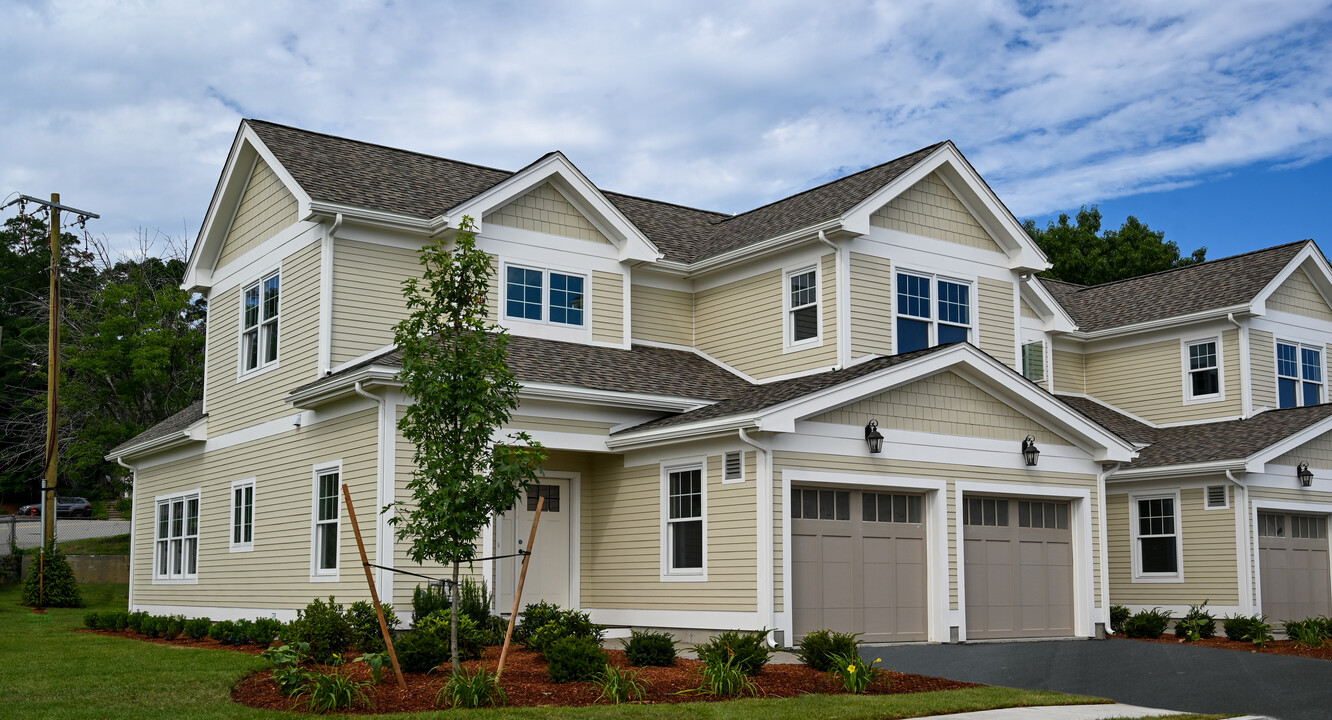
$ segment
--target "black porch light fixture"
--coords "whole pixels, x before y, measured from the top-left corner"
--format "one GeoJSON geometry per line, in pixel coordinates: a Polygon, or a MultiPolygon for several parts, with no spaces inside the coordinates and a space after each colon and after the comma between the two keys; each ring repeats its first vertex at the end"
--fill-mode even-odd
{"type": "Polygon", "coordinates": [[[1026,466],[1036,466],[1038,462],[1040,451],[1036,446],[1034,436],[1029,435],[1022,441],[1021,450],[1026,466]]]}
{"type": "Polygon", "coordinates": [[[878,421],[871,418],[865,427],[865,439],[871,454],[881,454],[884,437],[878,430],[878,421]]]}
{"type": "Polygon", "coordinates": [[[1313,473],[1306,462],[1300,462],[1297,467],[1297,476],[1302,487],[1310,487],[1312,483],[1313,473]]]}

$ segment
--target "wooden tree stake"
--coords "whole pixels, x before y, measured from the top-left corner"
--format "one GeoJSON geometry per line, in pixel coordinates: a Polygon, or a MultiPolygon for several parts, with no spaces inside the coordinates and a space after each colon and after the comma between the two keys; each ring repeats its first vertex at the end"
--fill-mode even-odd
{"type": "Polygon", "coordinates": [[[503,670],[518,614],[526,574],[537,536],[539,521],[545,502],[545,497],[539,497],[527,548],[527,554],[523,558],[521,570],[513,607],[496,673],[497,682],[503,670]]]}
{"type": "Polygon", "coordinates": [[[388,651],[399,686],[405,690],[406,684],[396,654],[390,630],[387,625],[377,592],[376,585],[372,575],[362,537],[356,517],[348,485],[344,483],[342,488],[345,501],[362,561],[362,565],[365,573],[383,637],[388,651]]]}

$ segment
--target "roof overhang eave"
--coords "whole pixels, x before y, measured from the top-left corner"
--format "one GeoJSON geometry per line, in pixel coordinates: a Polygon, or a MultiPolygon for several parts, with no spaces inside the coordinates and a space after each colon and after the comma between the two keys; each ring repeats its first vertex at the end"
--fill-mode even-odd
{"type": "Polygon", "coordinates": [[[710,400],[656,394],[613,391],[550,383],[522,383],[519,395],[520,399],[566,402],[661,412],[686,412],[713,404],[710,400]]]}
{"type": "Polygon", "coordinates": [[[1120,481],[1173,478],[1198,475],[1217,474],[1224,474],[1227,470],[1245,472],[1249,470],[1249,464],[1245,458],[1194,463],[1187,463],[1137,468],[1122,468],[1113,475],[1109,481],[1120,481]]]}
{"type": "Polygon", "coordinates": [[[638,431],[630,431],[611,436],[606,442],[607,448],[613,451],[622,451],[642,449],[685,441],[699,440],[724,434],[728,435],[740,429],[754,429],[762,432],[761,413],[749,413],[747,414],[727,416],[681,425],[638,431]]]}
{"type": "Polygon", "coordinates": [[[1091,331],[1076,330],[1069,333],[1069,337],[1084,341],[1091,341],[1119,337],[1212,320],[1225,319],[1229,316],[1246,317],[1256,314],[1249,303],[1233,305],[1137,323],[1091,331]]]}
{"type": "Polygon", "coordinates": [[[207,438],[207,417],[204,417],[181,430],[172,432],[165,435],[147,440],[116,450],[104,456],[104,460],[115,461],[150,454],[196,442],[204,442],[207,438]]]}
{"type": "Polygon", "coordinates": [[[680,271],[686,274],[698,274],[723,269],[732,265],[751,261],[757,257],[783,251],[804,243],[817,241],[820,232],[826,234],[843,229],[842,220],[838,218],[833,218],[755,243],[749,244],[691,263],[683,263],[676,261],[661,261],[653,268],[680,271]]]}
{"type": "Polygon", "coordinates": [[[371,209],[339,203],[312,199],[309,204],[309,211],[303,220],[317,222],[334,219],[340,215],[347,222],[420,234],[432,237],[440,235],[448,229],[450,220],[446,214],[427,218],[371,209]]]}
{"type": "Polygon", "coordinates": [[[322,383],[293,391],[283,400],[297,409],[312,409],[347,396],[356,394],[355,389],[358,382],[363,388],[373,386],[400,387],[401,383],[397,379],[399,369],[389,366],[371,365],[340,376],[336,376],[322,383]]]}

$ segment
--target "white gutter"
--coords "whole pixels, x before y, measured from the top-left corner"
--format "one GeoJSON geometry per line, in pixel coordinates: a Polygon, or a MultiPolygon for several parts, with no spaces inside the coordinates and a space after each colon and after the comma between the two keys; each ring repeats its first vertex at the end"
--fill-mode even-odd
{"type": "Polygon", "coordinates": [[[707,272],[732,264],[752,260],[758,256],[783,249],[815,238],[819,232],[841,229],[841,218],[835,218],[755,243],[750,243],[694,263],[682,263],[667,261],[658,264],[671,269],[678,268],[689,274],[707,272]]]}
{"type": "Polygon", "coordinates": [[[433,236],[448,230],[449,217],[443,215],[428,219],[390,212],[380,211],[333,202],[312,200],[309,206],[309,212],[305,220],[315,220],[343,215],[350,221],[376,226],[427,234],[433,236]]]}
{"type": "MultiPolygon", "coordinates": [[[[776,629],[774,593],[774,530],[773,509],[772,454],[766,446],[752,439],[747,433],[745,428],[738,428],[738,439],[755,448],[760,460],[756,457],[756,503],[758,536],[757,540],[758,556],[756,579],[758,613],[765,627],[776,629]]],[[[770,634],[766,640],[771,644],[775,643],[770,634]]]]}
{"type": "Polygon", "coordinates": [[[640,449],[655,443],[659,444],[704,435],[728,434],[732,431],[744,428],[763,429],[760,422],[760,413],[740,416],[728,416],[711,420],[636,432],[630,437],[620,438],[612,437],[606,440],[607,448],[611,450],[629,447],[640,449]]]}
{"type": "Polygon", "coordinates": [[[1247,615],[1253,613],[1252,563],[1251,530],[1250,531],[1247,487],[1237,480],[1232,471],[1227,469],[1224,476],[1235,486],[1235,499],[1232,505],[1237,517],[1237,533],[1240,550],[1240,569],[1241,577],[1239,585],[1242,595],[1240,602],[1240,613],[1247,615]]]}
{"type": "Polygon", "coordinates": [[[1132,468],[1120,470],[1116,475],[1119,480],[1155,478],[1167,478],[1210,473],[1220,473],[1232,470],[1246,471],[1247,465],[1246,460],[1227,460],[1144,468],[1132,468]]]}
{"type": "Polygon", "coordinates": [[[1103,339],[1134,334],[1212,319],[1223,319],[1236,313],[1246,314],[1251,310],[1247,303],[1220,308],[1214,308],[1203,311],[1127,325],[1092,331],[1083,331],[1077,330],[1066,333],[1068,337],[1086,341],[1103,339]]]}
{"type": "Polygon", "coordinates": [[[1238,328],[1238,338],[1240,358],[1241,391],[1242,407],[1242,418],[1247,419],[1253,415],[1252,388],[1250,369],[1249,336],[1247,325],[1236,320],[1233,312],[1227,314],[1227,320],[1238,328]]]}

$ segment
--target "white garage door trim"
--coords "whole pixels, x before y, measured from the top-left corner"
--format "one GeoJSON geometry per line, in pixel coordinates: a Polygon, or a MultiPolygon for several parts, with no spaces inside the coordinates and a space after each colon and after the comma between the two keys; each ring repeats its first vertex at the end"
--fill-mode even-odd
{"type": "MultiPolygon", "coordinates": [[[[1249,518],[1249,531],[1248,536],[1250,543],[1248,552],[1253,574],[1254,608],[1262,608],[1261,567],[1259,555],[1257,515],[1261,512],[1291,512],[1303,514],[1332,514],[1332,503],[1325,503],[1269,500],[1262,498],[1255,498],[1250,495],[1249,518]]],[[[1332,527],[1329,527],[1329,546],[1332,553],[1332,527]]]]}
{"type": "Polygon", "coordinates": [[[1070,504],[1070,521],[1073,549],[1073,573],[1074,635],[1090,637],[1093,633],[1091,616],[1093,600],[1091,490],[1043,485],[1023,485],[969,481],[957,481],[954,485],[955,523],[953,528],[956,545],[956,564],[959,608],[954,614],[959,640],[966,640],[965,597],[966,599],[963,513],[963,499],[965,494],[1022,496],[1068,500],[1070,504]]]}
{"type": "MultiPolygon", "coordinates": [[[[946,642],[949,638],[949,628],[951,613],[948,609],[948,574],[947,507],[944,499],[947,483],[941,480],[898,476],[827,472],[788,468],[781,471],[782,503],[791,496],[792,484],[809,485],[833,485],[879,490],[897,489],[923,491],[925,499],[924,515],[925,519],[927,569],[927,633],[929,642],[946,642]]],[[[792,525],[784,508],[782,516],[782,551],[783,611],[777,614],[777,624],[787,638],[792,638],[794,628],[791,538],[792,525]]]]}

